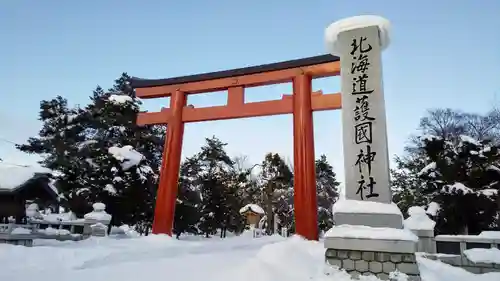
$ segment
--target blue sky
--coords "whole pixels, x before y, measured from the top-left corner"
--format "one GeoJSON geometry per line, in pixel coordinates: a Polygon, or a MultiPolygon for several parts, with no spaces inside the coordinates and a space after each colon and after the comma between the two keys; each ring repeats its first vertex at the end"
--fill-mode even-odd
{"type": "MultiPolygon", "coordinates": [[[[383,1],[358,0],[314,1],[257,0],[169,1],[26,1],[3,1],[0,5],[0,24],[2,39],[0,47],[0,79],[2,87],[0,109],[0,138],[20,143],[37,132],[41,124],[37,120],[40,100],[63,94],[72,104],[85,104],[97,84],[107,88],[124,71],[131,75],[146,78],[164,78],[261,64],[324,54],[323,31],[332,22],[345,17],[363,14],[376,14],[384,16],[392,22],[392,43],[383,55],[384,81],[391,157],[402,152],[407,137],[414,132],[423,113],[429,107],[449,107],[474,112],[484,112],[500,101],[498,81],[500,72],[500,2],[495,0],[469,1],[434,0],[408,1],[387,0],[383,1]]],[[[292,162],[292,116],[270,117],[187,124],[183,151],[186,156],[196,152],[207,136],[215,135],[227,143],[230,155],[247,155],[250,162],[260,162],[267,151],[279,152],[292,162]]],[[[340,111],[314,113],[316,155],[325,152],[342,180],[343,176],[340,111]]],[[[290,84],[247,90],[247,101],[277,99],[282,94],[291,92],[290,84]]],[[[0,140],[0,155],[6,162],[33,163],[36,159],[16,152],[11,144],[0,140]]],[[[204,96],[198,95],[187,101],[197,107],[224,104],[226,96],[223,92],[204,96]]],[[[314,82],[314,88],[331,94],[340,90],[338,77],[314,82]]],[[[169,103],[167,99],[146,101],[145,109],[158,110],[169,103]]]]}

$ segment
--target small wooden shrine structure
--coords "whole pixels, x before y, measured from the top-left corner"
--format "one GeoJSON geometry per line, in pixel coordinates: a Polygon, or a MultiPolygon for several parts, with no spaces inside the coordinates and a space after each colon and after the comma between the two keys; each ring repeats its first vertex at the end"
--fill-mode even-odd
{"type": "Polygon", "coordinates": [[[255,204],[248,204],[243,207],[239,211],[241,215],[243,215],[246,219],[246,223],[247,225],[257,227],[259,222],[261,219],[265,214],[264,210],[259,206],[255,204]]]}
{"type": "MultiPolygon", "coordinates": [[[[27,204],[32,203],[36,203],[40,206],[51,207],[57,210],[59,205],[58,195],[51,183],[50,173],[35,173],[33,176],[17,186],[3,187],[0,184],[0,223],[7,223],[9,217],[15,218],[16,223],[20,223],[25,217],[25,212],[27,204]]],[[[25,167],[19,167],[20,170],[25,167]]]]}

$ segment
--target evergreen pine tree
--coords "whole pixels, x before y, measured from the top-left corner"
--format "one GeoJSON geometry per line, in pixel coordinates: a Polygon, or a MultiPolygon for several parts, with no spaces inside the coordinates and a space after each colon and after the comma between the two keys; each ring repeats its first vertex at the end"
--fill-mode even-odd
{"type": "Polygon", "coordinates": [[[338,187],[340,183],[336,181],[336,175],[333,171],[333,167],[329,164],[325,155],[321,155],[319,159],[316,160],[316,186],[317,194],[318,216],[318,223],[320,231],[325,231],[329,229],[333,226],[333,220],[332,207],[338,198],[338,187]]]}
{"type": "Polygon", "coordinates": [[[246,203],[249,196],[247,192],[250,190],[250,186],[254,185],[252,181],[250,181],[250,170],[246,169],[242,170],[234,169],[234,168],[227,173],[225,184],[226,188],[225,197],[226,198],[225,205],[227,211],[227,215],[223,230],[221,234],[222,238],[226,236],[226,230],[236,233],[243,232],[246,221],[244,217],[238,212],[246,203]]]}
{"type": "Polygon", "coordinates": [[[182,233],[186,232],[196,234],[198,233],[198,225],[200,218],[200,213],[199,209],[202,204],[200,193],[200,183],[201,181],[200,176],[202,169],[197,155],[187,158],[181,165],[179,182],[178,197],[175,211],[174,230],[178,238],[182,233]]]}
{"type": "Polygon", "coordinates": [[[274,215],[276,214],[279,219],[279,228],[286,227],[291,230],[293,226],[293,174],[290,168],[279,154],[267,153],[261,165],[261,172],[259,178],[259,185],[260,185],[263,197],[263,207],[266,213],[267,219],[267,233],[271,234],[274,226],[274,215]]]}
{"type": "Polygon", "coordinates": [[[405,217],[408,217],[408,209],[413,206],[419,206],[425,209],[431,201],[431,197],[424,193],[425,180],[419,176],[420,170],[425,167],[426,163],[425,161],[426,157],[421,150],[417,153],[416,151],[409,156],[403,158],[399,157],[395,157],[396,169],[391,169],[391,185],[393,193],[393,200],[399,207],[405,217]]]}
{"type": "Polygon", "coordinates": [[[498,209],[497,203],[500,186],[500,169],[498,165],[500,161],[500,147],[494,145],[489,141],[479,142],[467,136],[462,135],[459,142],[448,141],[439,137],[430,137],[422,138],[423,148],[427,156],[428,164],[419,174],[426,182],[422,191],[431,197],[433,201],[439,204],[441,208],[437,218],[437,233],[458,234],[478,234],[483,230],[497,227],[498,209]]]}
{"type": "Polygon", "coordinates": [[[483,115],[466,113],[449,109],[432,109],[427,112],[425,116],[421,119],[418,129],[419,135],[410,137],[410,145],[405,147],[405,155],[395,158],[396,164],[396,169],[391,170],[391,180],[393,192],[393,199],[401,209],[403,214],[407,215],[407,209],[412,206],[427,206],[432,200],[431,195],[424,192],[428,180],[419,176],[422,169],[428,164],[429,160],[422,142],[422,137],[438,137],[450,143],[456,144],[460,142],[461,135],[466,135],[481,141],[491,141],[493,145],[500,143],[500,116],[498,109],[494,109],[483,115]]]}
{"type": "Polygon", "coordinates": [[[199,228],[207,237],[216,233],[218,229],[225,230],[229,222],[230,216],[229,204],[231,204],[229,195],[225,184],[232,168],[233,162],[224,149],[227,144],[214,137],[206,139],[206,145],[202,147],[198,157],[201,163],[202,171],[200,176],[201,182],[202,207],[199,228]]]}
{"type": "Polygon", "coordinates": [[[20,150],[44,156],[43,165],[57,172],[56,174],[61,195],[73,211],[79,216],[91,210],[91,205],[96,202],[104,202],[107,206],[107,211],[112,214],[112,225],[127,224],[150,227],[153,216],[153,208],[164,136],[164,128],[156,126],[138,127],[135,122],[140,105],[128,83],[128,76],[124,73],[107,93],[98,86],[90,98],[92,103],[82,109],[77,107],[73,109],[68,108],[66,99],[59,97],[51,101],[42,101],[40,117],[43,127],[38,137],[30,138],[27,144],[17,146],[20,150]]]}
{"type": "Polygon", "coordinates": [[[39,119],[43,124],[38,136],[29,138],[26,144],[17,145],[16,147],[23,152],[42,155],[43,159],[39,164],[56,172],[55,177],[58,181],[58,186],[63,205],[68,206],[78,215],[82,215],[89,210],[86,200],[81,194],[85,187],[82,174],[92,168],[82,149],[88,142],[86,134],[86,125],[82,120],[83,111],[79,108],[69,108],[67,100],[60,96],[50,100],[41,100],[40,107],[39,119]]]}
{"type": "Polygon", "coordinates": [[[96,91],[91,98],[92,102],[86,108],[86,112],[92,133],[93,144],[90,151],[92,161],[98,168],[89,181],[94,200],[104,202],[108,207],[109,212],[113,214],[113,224],[135,224],[139,223],[149,229],[152,223],[154,200],[159,177],[159,171],[164,134],[163,128],[155,126],[137,126],[135,122],[140,108],[140,101],[135,98],[135,94],[128,82],[129,77],[123,73],[122,76],[115,81],[115,85],[105,93],[96,91]],[[127,155],[117,155],[111,150],[118,150],[124,151],[128,150],[127,155]]]}

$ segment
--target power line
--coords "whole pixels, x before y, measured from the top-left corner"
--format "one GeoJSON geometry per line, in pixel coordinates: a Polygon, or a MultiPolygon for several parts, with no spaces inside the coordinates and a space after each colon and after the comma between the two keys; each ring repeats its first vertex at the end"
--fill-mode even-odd
{"type": "Polygon", "coordinates": [[[2,161],[4,160],[0,158],[0,163],[3,164],[14,166],[21,167],[33,167],[30,165],[26,165],[18,164],[10,162],[8,162],[2,161]]]}
{"type": "Polygon", "coordinates": [[[5,138],[0,137],[0,141],[1,141],[15,145],[16,145],[18,144],[5,138]]]}
{"type": "MultiPolygon", "coordinates": [[[[0,163],[2,164],[26,168],[27,167],[32,167],[32,165],[27,165],[19,164],[11,162],[7,162],[3,160],[4,159],[0,157],[0,163]]],[[[1,137],[0,136],[0,141],[6,143],[8,143],[13,145],[17,145],[18,144],[14,142],[5,138],[1,137]]]]}

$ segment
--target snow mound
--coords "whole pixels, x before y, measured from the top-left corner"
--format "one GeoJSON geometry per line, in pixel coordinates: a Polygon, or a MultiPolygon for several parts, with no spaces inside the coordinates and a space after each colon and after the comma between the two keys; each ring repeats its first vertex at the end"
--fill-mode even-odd
{"type": "Polygon", "coordinates": [[[331,228],[325,233],[325,237],[351,238],[356,239],[367,239],[390,240],[411,241],[418,242],[418,237],[410,231],[406,229],[382,228],[378,228],[361,225],[339,225],[331,228]]]}
{"type": "Polygon", "coordinates": [[[500,173],[500,168],[496,166],[492,165],[491,165],[486,169],[488,170],[495,171],[499,173],[500,173]]]}
{"type": "Polygon", "coordinates": [[[56,223],[64,221],[70,221],[77,220],[77,219],[76,215],[72,212],[65,212],[67,213],[62,213],[56,214],[58,213],[45,214],[41,216],[43,216],[43,220],[48,222],[52,222],[56,223]]]}
{"type": "Polygon", "coordinates": [[[28,206],[25,210],[25,213],[28,218],[35,219],[43,219],[43,217],[40,213],[39,210],[39,206],[35,203],[33,203],[29,205],[28,206]]]}
{"type": "Polygon", "coordinates": [[[106,191],[111,195],[115,195],[117,194],[117,190],[115,188],[113,184],[106,184],[106,186],[102,189],[106,191]]]}
{"type": "Polygon", "coordinates": [[[430,135],[427,134],[422,136],[421,135],[420,140],[429,142],[433,141],[437,141],[442,140],[442,138],[438,136],[430,135]]]}
{"type": "Polygon", "coordinates": [[[464,251],[464,254],[467,258],[468,259],[474,263],[489,263],[500,264],[500,250],[496,248],[485,249],[479,248],[475,248],[473,249],[469,249],[464,251]]]}
{"type": "Polygon", "coordinates": [[[120,238],[136,238],[140,236],[139,233],[138,233],[128,225],[123,225],[119,227],[112,226],[110,231],[110,235],[114,235],[120,238]]]}
{"type": "Polygon", "coordinates": [[[403,223],[405,228],[412,230],[434,230],[435,224],[437,223],[428,217],[426,212],[422,207],[416,206],[414,206],[409,208],[408,212],[409,216],[403,223]]]}
{"type": "Polygon", "coordinates": [[[233,269],[220,280],[255,281],[253,280],[266,281],[284,280],[291,281],[316,280],[331,280],[344,281],[351,280],[350,275],[344,272],[324,264],[324,249],[322,244],[318,242],[307,241],[297,236],[294,236],[284,241],[265,245],[252,257],[245,263],[233,269]]]}
{"type": "Polygon", "coordinates": [[[478,193],[488,197],[492,197],[497,195],[498,194],[498,190],[496,189],[482,189],[484,190],[480,190],[478,193]]]}
{"type": "Polygon", "coordinates": [[[128,145],[121,147],[115,146],[111,147],[108,149],[108,153],[112,155],[117,160],[122,162],[122,169],[127,170],[134,166],[137,166],[144,158],[144,156],[133,148],[132,146],[128,145]]]}
{"type": "Polygon", "coordinates": [[[53,172],[46,168],[38,166],[19,166],[11,165],[0,163],[0,190],[12,190],[17,188],[32,178],[37,174],[41,173],[46,174],[50,174],[53,172]]]}
{"type": "Polygon", "coordinates": [[[250,210],[251,211],[260,214],[265,214],[264,210],[259,205],[253,204],[247,204],[239,210],[239,213],[242,214],[250,210]]]}
{"type": "Polygon", "coordinates": [[[124,95],[118,95],[112,94],[114,95],[110,95],[108,99],[109,101],[115,104],[123,104],[127,102],[133,102],[133,100],[130,96],[124,95]]]}
{"type": "Polygon", "coordinates": [[[339,212],[340,213],[367,213],[390,214],[397,214],[403,216],[399,208],[396,204],[392,203],[384,203],[369,201],[352,200],[346,199],[341,199],[334,204],[332,208],[333,213],[339,212]]]}
{"type": "Polygon", "coordinates": [[[84,218],[89,220],[106,221],[110,221],[111,219],[111,215],[105,212],[91,212],[84,215],[84,218]]]}
{"type": "Polygon", "coordinates": [[[478,146],[482,144],[477,140],[469,136],[465,135],[460,135],[459,137],[462,143],[468,143],[478,146]]]}
{"type": "Polygon", "coordinates": [[[92,205],[94,211],[98,212],[103,211],[106,209],[106,205],[104,203],[98,202],[92,205]]]}
{"type": "Polygon", "coordinates": [[[431,171],[435,170],[436,168],[436,164],[435,162],[431,162],[420,171],[417,174],[417,176],[422,176],[427,174],[431,171]]]}
{"type": "Polygon", "coordinates": [[[500,239],[500,231],[482,231],[478,236],[482,237],[480,238],[495,239],[500,239]]]}
{"type": "Polygon", "coordinates": [[[467,281],[471,280],[476,281],[496,281],[500,280],[500,273],[493,273],[475,274],[468,272],[462,268],[448,265],[439,261],[430,260],[422,257],[417,257],[417,260],[422,280],[429,281],[467,281]]]}
{"type": "Polygon", "coordinates": [[[430,202],[427,207],[426,213],[432,216],[436,216],[440,210],[441,208],[439,204],[435,202],[430,202]]]}
{"type": "Polygon", "coordinates": [[[50,227],[46,227],[48,228],[38,230],[38,232],[46,235],[53,236],[62,236],[71,235],[71,233],[69,230],[65,229],[57,229],[50,227]]]}
{"type": "Polygon", "coordinates": [[[90,220],[109,222],[111,220],[112,216],[106,212],[105,213],[105,208],[106,208],[105,204],[99,202],[93,204],[93,211],[84,215],[84,218],[90,220]]]}
{"type": "Polygon", "coordinates": [[[331,24],[326,28],[325,33],[325,42],[328,50],[332,55],[339,56],[340,54],[340,45],[338,41],[338,35],[345,31],[366,27],[371,26],[378,26],[380,32],[380,36],[381,50],[383,50],[389,45],[390,41],[390,22],[386,19],[382,17],[373,15],[363,15],[361,16],[356,16],[343,19],[335,22],[331,24]]]}
{"type": "Polygon", "coordinates": [[[27,235],[32,233],[32,230],[30,229],[25,228],[21,227],[16,227],[16,228],[12,230],[10,234],[15,235],[27,235]]]}
{"type": "Polygon", "coordinates": [[[90,226],[93,230],[94,228],[101,229],[107,229],[107,226],[99,222],[95,224],[90,225],[92,226],[90,226]]]}
{"type": "Polygon", "coordinates": [[[463,184],[463,183],[457,182],[451,185],[445,185],[441,190],[441,192],[446,193],[451,193],[464,194],[473,193],[473,190],[463,184]]]}
{"type": "MultiPolygon", "coordinates": [[[[0,244],[0,263],[4,270],[0,270],[0,280],[19,281],[32,280],[49,281],[68,281],[108,280],[135,281],[139,277],[145,280],[157,280],[164,277],[157,271],[167,272],[170,279],[186,281],[275,281],[279,280],[294,281],[353,281],[345,271],[325,264],[325,250],[322,243],[304,240],[296,236],[286,239],[276,236],[268,236],[257,239],[240,237],[221,239],[214,237],[207,239],[197,235],[196,240],[180,241],[165,235],[151,235],[134,239],[118,239],[114,237],[92,238],[76,242],[70,241],[61,242],[50,239],[35,239],[33,247],[21,247],[12,245],[0,244]]],[[[439,262],[417,257],[423,281],[460,281],[464,280],[485,281],[500,281],[500,273],[472,274],[462,269],[439,262]]],[[[375,276],[360,276],[360,281],[379,281],[375,276]]]]}

